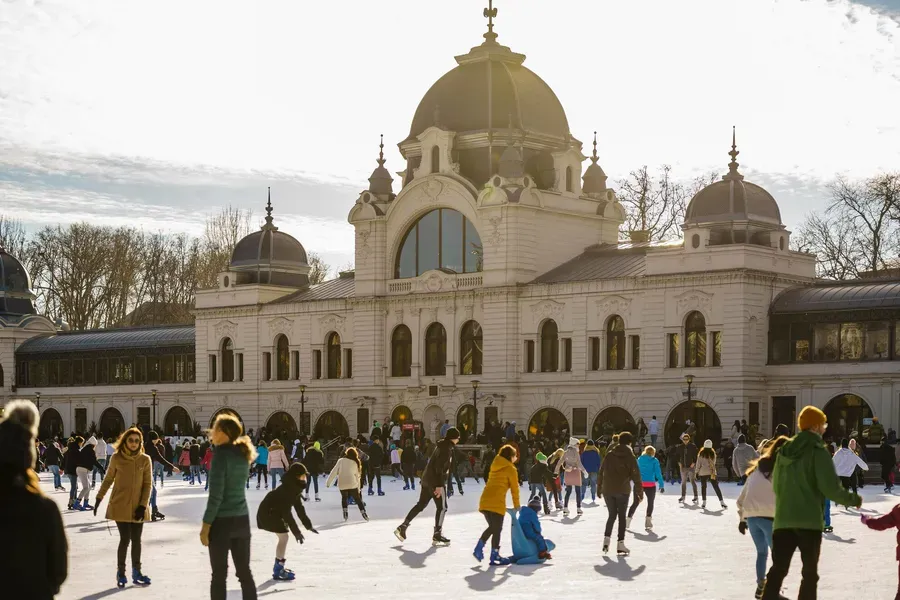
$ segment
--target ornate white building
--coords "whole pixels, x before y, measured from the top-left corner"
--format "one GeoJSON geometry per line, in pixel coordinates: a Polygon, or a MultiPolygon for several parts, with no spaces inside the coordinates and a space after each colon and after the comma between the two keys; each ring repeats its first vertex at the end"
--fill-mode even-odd
{"type": "Polygon", "coordinates": [[[207,425],[218,410],[236,411],[248,427],[293,428],[303,411],[318,435],[367,433],[374,418],[421,422],[428,436],[444,418],[471,430],[477,401],[479,431],[486,421],[514,421],[532,433],[551,427],[585,437],[600,435],[607,421],[618,427],[657,415],[671,441],[690,417],[707,437],[726,436],[734,419],[748,419],[767,433],[780,421],[793,425],[795,411],[805,403],[829,408],[836,430],[865,427],[874,413],[895,428],[900,420],[900,282],[851,282],[838,285],[815,282],[815,257],[793,251],[775,198],[740,175],[734,143],[726,176],[697,193],[686,210],[683,244],[648,244],[637,231],[629,242],[619,242],[624,211],[598,162],[596,133],[587,169],[581,143],[571,134],[563,107],[547,84],[523,65],[525,57],[499,44],[490,26],[483,43],[455,59],[459,65],[439,79],[420,101],[407,138],[398,145],[406,163],[395,186],[381,153],[368,184],[350,208],[348,220],[355,229],[355,271],[310,287],[306,253],[301,243],[276,227],[270,200],[265,226],[236,245],[229,270],[220,274],[217,288],[197,293],[194,348],[185,351],[177,328],[130,331],[152,350],[116,351],[109,337],[129,332],[63,333],[22,342],[55,329],[45,318],[40,326],[6,323],[0,360],[5,370],[18,374],[18,387],[6,385],[7,396],[40,394],[66,431],[77,427],[75,409],[84,409],[82,420],[103,422],[106,408],[117,410],[123,422],[144,421],[153,388],[168,431],[172,423],[207,425]],[[76,353],[104,351],[105,383],[74,380],[76,353]]]}

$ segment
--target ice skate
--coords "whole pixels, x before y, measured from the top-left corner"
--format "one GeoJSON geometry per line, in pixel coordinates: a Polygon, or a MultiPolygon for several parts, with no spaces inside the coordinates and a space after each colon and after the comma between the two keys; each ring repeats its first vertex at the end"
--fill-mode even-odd
{"type": "Polygon", "coordinates": [[[261,487],[259,483],[258,483],[256,487],[257,490],[260,490],[261,487]]]}
{"type": "Polygon", "coordinates": [[[568,516],[569,514],[569,510],[566,506],[564,509],[563,507],[563,516],[568,516]]]}
{"type": "Polygon", "coordinates": [[[825,526],[823,530],[825,534],[826,533],[833,533],[834,530],[832,526],[825,526]]]}
{"type": "Polygon", "coordinates": [[[611,539],[610,537],[604,537],[602,551],[604,554],[608,553],[609,548],[611,539]]]}
{"type": "Polygon", "coordinates": [[[343,511],[343,520],[344,522],[348,521],[349,516],[348,509],[344,508],[343,511]]]}
{"type": "Polygon", "coordinates": [[[375,494],[374,490],[370,488],[368,491],[368,496],[374,496],[375,494]]]}
{"type": "Polygon", "coordinates": [[[482,562],[484,558],[484,550],[485,542],[480,539],[477,543],[475,548],[473,552],[473,556],[480,562],[482,562]]]}
{"type": "Polygon", "coordinates": [[[624,541],[618,541],[617,546],[617,556],[627,556],[630,554],[630,550],[625,546],[624,541]]]}
{"type": "Polygon", "coordinates": [[[703,509],[706,509],[706,501],[703,501],[701,505],[702,510],[703,509]]]}
{"type": "Polygon", "coordinates": [[[118,570],[116,576],[117,587],[121,589],[125,587],[127,583],[127,578],[123,570],[118,570]]]}
{"type": "Polygon", "coordinates": [[[632,517],[627,517],[626,520],[626,529],[630,529],[632,521],[632,517]]]}
{"type": "Polygon", "coordinates": [[[721,507],[723,510],[727,509],[727,505],[723,502],[725,501],[720,501],[721,507]]]}
{"type": "Polygon", "coordinates": [[[696,504],[698,503],[698,497],[695,496],[692,500],[693,503],[696,504]]]}
{"type": "Polygon", "coordinates": [[[502,566],[509,565],[511,561],[509,558],[500,556],[498,548],[493,548],[491,552],[490,559],[490,565],[495,566],[502,566]]]}
{"type": "Polygon", "coordinates": [[[576,514],[579,515],[583,515],[583,510],[581,507],[577,507],[576,514]]]}
{"type": "Polygon", "coordinates": [[[645,519],[645,529],[648,531],[652,530],[653,526],[652,521],[652,517],[648,516],[645,519]]]}
{"type": "Polygon", "coordinates": [[[442,535],[442,531],[441,528],[435,528],[432,541],[434,546],[447,546],[451,543],[449,539],[442,535]]]}
{"type": "Polygon", "coordinates": [[[143,575],[139,569],[133,568],[132,571],[132,580],[134,584],[139,585],[150,585],[151,581],[149,577],[143,575]]]}
{"type": "Polygon", "coordinates": [[[320,502],[321,500],[318,493],[315,493],[315,502],[320,502]]]}
{"type": "Polygon", "coordinates": [[[408,524],[405,523],[398,526],[394,532],[394,534],[400,542],[406,541],[406,535],[408,524]]]}
{"type": "Polygon", "coordinates": [[[763,594],[765,585],[765,581],[758,583],[754,597],[758,600],[759,599],[761,599],[763,594]]]}
{"type": "Polygon", "coordinates": [[[380,496],[385,496],[385,494],[382,490],[378,490],[377,495],[380,496]]]}
{"type": "Polygon", "coordinates": [[[410,486],[409,485],[405,485],[402,489],[403,491],[410,490],[410,486]]]}
{"type": "Polygon", "coordinates": [[[361,515],[366,522],[370,521],[366,511],[362,509],[361,514],[361,515]]]}
{"type": "Polygon", "coordinates": [[[685,497],[683,496],[679,498],[678,502],[680,503],[684,503],[685,501],[685,497]]]}
{"type": "Polygon", "coordinates": [[[284,562],[286,561],[275,559],[275,565],[273,571],[273,580],[284,581],[290,581],[294,580],[296,576],[293,572],[288,570],[284,568],[284,562]]]}

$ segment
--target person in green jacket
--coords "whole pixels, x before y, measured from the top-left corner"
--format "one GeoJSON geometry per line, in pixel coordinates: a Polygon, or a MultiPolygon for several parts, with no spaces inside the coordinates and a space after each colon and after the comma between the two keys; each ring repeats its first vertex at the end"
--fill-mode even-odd
{"type": "Polygon", "coordinates": [[[860,507],[862,502],[859,496],[844,489],[835,471],[831,457],[822,439],[827,426],[825,413],[812,406],[805,406],[798,418],[799,433],[783,445],[777,456],[772,478],[775,495],[775,515],[773,527],[772,550],[773,563],[768,573],[762,600],[781,600],[785,598],[780,592],[783,581],[787,575],[794,552],[799,548],[802,562],[802,579],[798,600],[812,600],[816,598],[818,577],[817,568],[824,525],[823,509],[825,498],[842,505],[860,507]]]}
{"type": "Polygon", "coordinates": [[[226,585],[229,551],[232,556],[236,575],[240,581],[243,600],[257,600],[257,592],[250,566],[250,555],[251,541],[249,513],[245,493],[245,485],[250,473],[250,466],[256,458],[256,452],[249,437],[245,436],[240,421],[232,414],[221,414],[216,418],[210,433],[210,438],[215,448],[208,477],[209,495],[200,536],[202,544],[208,547],[212,569],[211,586],[211,600],[226,600],[226,585]]]}

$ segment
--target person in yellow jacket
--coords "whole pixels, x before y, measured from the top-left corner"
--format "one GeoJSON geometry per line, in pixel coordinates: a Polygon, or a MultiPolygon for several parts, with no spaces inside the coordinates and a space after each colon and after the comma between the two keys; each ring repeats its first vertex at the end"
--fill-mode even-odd
{"type": "Polygon", "coordinates": [[[128,582],[125,573],[125,562],[129,544],[131,545],[132,580],[137,585],[147,585],[151,583],[150,578],[141,573],[141,540],[143,523],[151,518],[148,508],[152,485],[152,463],[148,455],[143,452],[143,436],[138,428],[130,428],[122,434],[115,446],[116,451],[110,459],[106,475],[97,494],[94,506],[94,514],[108,491],[112,487],[111,497],[106,512],[106,518],[115,521],[120,535],[117,557],[117,584],[121,589],[128,582]]]}
{"type": "Polygon", "coordinates": [[[518,510],[520,506],[518,474],[515,464],[518,460],[518,453],[513,446],[507,444],[500,448],[498,453],[491,463],[490,474],[481,496],[479,504],[479,510],[486,518],[488,526],[482,534],[475,548],[473,554],[480,563],[484,557],[484,547],[490,537],[492,544],[490,558],[490,565],[510,565],[510,558],[501,557],[499,552],[502,527],[506,511],[506,494],[511,491],[514,509],[518,510]]]}

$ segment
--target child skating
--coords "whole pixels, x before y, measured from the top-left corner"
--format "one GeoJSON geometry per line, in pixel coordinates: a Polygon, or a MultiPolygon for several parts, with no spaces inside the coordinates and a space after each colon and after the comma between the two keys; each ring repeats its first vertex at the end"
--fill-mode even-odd
{"type": "Polygon", "coordinates": [[[292,515],[292,508],[307,530],[317,534],[308,517],[302,502],[302,497],[308,483],[308,471],[302,463],[293,463],[282,480],[282,485],[266,494],[258,509],[257,516],[257,525],[259,529],[275,533],[278,539],[276,548],[273,580],[289,581],[295,578],[294,572],[285,568],[286,559],[285,555],[288,543],[288,530],[290,530],[297,542],[303,544],[304,538],[292,515]]]}
{"type": "Polygon", "coordinates": [[[514,556],[510,559],[517,564],[538,564],[552,558],[550,553],[555,547],[554,543],[543,538],[539,517],[542,502],[540,497],[534,495],[527,505],[521,507],[517,519],[514,511],[510,511],[513,522],[512,544],[514,556]],[[524,539],[517,539],[517,527],[521,532],[524,539]]]}
{"type": "Polygon", "coordinates": [[[362,464],[356,449],[351,447],[346,450],[345,455],[337,461],[326,482],[327,488],[336,482],[341,494],[341,498],[344,522],[348,520],[349,516],[348,509],[348,499],[352,498],[357,505],[364,520],[369,520],[360,491],[361,485],[362,464]]]}

